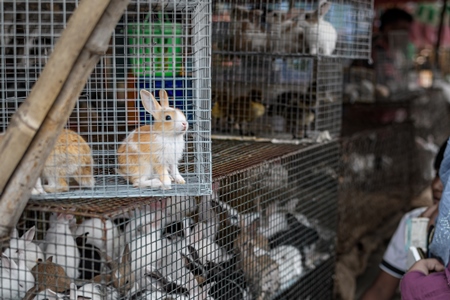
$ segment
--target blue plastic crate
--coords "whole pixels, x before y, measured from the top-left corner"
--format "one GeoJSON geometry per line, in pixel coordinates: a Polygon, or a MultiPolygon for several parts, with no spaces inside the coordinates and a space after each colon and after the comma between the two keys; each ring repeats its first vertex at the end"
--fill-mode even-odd
{"type": "MultiPolygon", "coordinates": [[[[157,78],[153,77],[151,78],[147,77],[145,78],[140,78],[137,82],[139,89],[145,89],[151,92],[158,101],[159,99],[159,92],[161,89],[165,89],[169,96],[169,104],[172,108],[175,100],[175,107],[181,110],[186,116],[189,123],[193,123],[192,84],[192,79],[184,77],[168,78],[157,78]]],[[[140,124],[147,124],[151,123],[152,118],[151,114],[146,111],[139,97],[137,107],[139,107],[139,120],[140,124]]]]}

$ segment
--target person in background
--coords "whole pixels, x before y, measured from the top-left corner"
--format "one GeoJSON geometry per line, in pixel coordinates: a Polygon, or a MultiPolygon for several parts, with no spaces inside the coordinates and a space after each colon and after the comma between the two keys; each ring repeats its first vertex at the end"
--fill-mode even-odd
{"type": "Polygon", "coordinates": [[[393,39],[397,39],[402,35],[409,37],[409,33],[412,26],[413,18],[408,12],[398,8],[392,8],[385,11],[380,17],[379,22],[380,20],[379,34],[374,37],[372,44],[372,55],[373,65],[376,73],[377,83],[386,86],[391,90],[397,88],[397,87],[391,85],[401,83],[404,75],[400,67],[406,58],[399,53],[393,51],[391,43],[393,39]],[[400,34],[399,36],[395,36],[395,34],[400,34]]]}
{"type": "Polygon", "coordinates": [[[401,220],[385,252],[382,260],[379,266],[381,270],[375,280],[362,296],[361,300],[389,300],[394,296],[399,286],[400,280],[407,270],[407,251],[405,245],[405,231],[407,222],[412,218],[417,217],[428,217],[430,220],[428,225],[429,229],[433,229],[435,220],[438,214],[438,206],[443,190],[443,186],[439,175],[439,171],[447,145],[447,140],[440,148],[438,153],[435,158],[434,163],[434,168],[436,172],[435,176],[431,183],[431,187],[433,204],[429,207],[421,207],[413,210],[405,214],[401,220]]]}

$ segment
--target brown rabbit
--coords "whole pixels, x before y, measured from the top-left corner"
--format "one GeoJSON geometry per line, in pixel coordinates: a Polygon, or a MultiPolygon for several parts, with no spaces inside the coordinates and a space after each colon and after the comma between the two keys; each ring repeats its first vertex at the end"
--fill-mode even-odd
{"type": "Polygon", "coordinates": [[[134,285],[135,281],[135,273],[131,271],[131,260],[129,246],[126,244],[122,257],[120,264],[115,261],[110,257],[103,252],[100,253],[106,261],[109,266],[111,270],[111,275],[106,275],[102,274],[94,277],[94,282],[108,282],[112,281],[113,286],[117,289],[119,293],[124,294],[130,290],[131,290],[134,285]]]}
{"type": "Polygon", "coordinates": [[[70,284],[71,280],[66,274],[64,270],[61,266],[56,264],[52,262],[52,255],[45,262],[41,259],[38,259],[37,263],[31,270],[31,272],[35,278],[35,287],[28,292],[24,299],[32,299],[35,293],[38,293],[46,289],[50,289],[56,292],[64,292],[70,288],[70,284]]]}
{"type": "Polygon", "coordinates": [[[259,300],[270,299],[280,287],[279,268],[278,264],[268,254],[269,249],[268,242],[266,238],[256,233],[257,225],[258,221],[255,221],[245,228],[243,223],[241,226],[241,232],[235,241],[234,245],[238,260],[238,266],[244,273],[245,278],[250,287],[250,290],[254,298],[259,300]]]}
{"type": "MultiPolygon", "coordinates": [[[[41,194],[57,192],[65,192],[69,191],[69,186],[67,182],[67,177],[71,177],[75,179],[80,186],[91,188],[95,186],[95,180],[93,176],[93,161],[91,149],[85,140],[75,132],[64,128],[56,141],[54,147],[46,161],[41,176],[37,181],[34,189],[31,194],[41,194]],[[46,185],[42,186],[41,177],[44,181],[48,181],[46,185]]],[[[0,144],[4,137],[4,133],[0,133],[0,144]]]]}
{"type": "Polygon", "coordinates": [[[141,90],[140,93],[142,102],[146,110],[153,116],[155,120],[153,126],[147,125],[138,128],[129,135],[120,146],[117,151],[119,166],[117,172],[132,183],[134,187],[142,188],[146,187],[170,189],[172,181],[180,184],[184,184],[185,180],[180,174],[178,168],[178,163],[181,159],[184,151],[185,145],[184,136],[188,129],[189,125],[184,114],[181,110],[175,108],[169,107],[169,101],[168,96],[165,90],[160,90],[160,105],[151,93],[145,90],[141,90]]]}

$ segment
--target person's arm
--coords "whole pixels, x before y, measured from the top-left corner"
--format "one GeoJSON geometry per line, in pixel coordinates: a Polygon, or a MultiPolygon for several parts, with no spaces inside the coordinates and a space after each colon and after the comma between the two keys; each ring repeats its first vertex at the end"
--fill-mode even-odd
{"type": "Polygon", "coordinates": [[[361,300],[390,300],[395,294],[398,287],[399,287],[400,279],[393,276],[382,270],[380,270],[379,274],[375,280],[366,292],[362,296],[361,300]]]}

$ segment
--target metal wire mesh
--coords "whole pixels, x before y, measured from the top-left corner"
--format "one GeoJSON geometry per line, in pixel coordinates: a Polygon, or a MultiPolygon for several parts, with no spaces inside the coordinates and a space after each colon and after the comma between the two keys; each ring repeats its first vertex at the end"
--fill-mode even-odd
{"type": "Polygon", "coordinates": [[[315,138],[323,131],[327,131],[334,137],[340,134],[341,118],[342,64],[336,59],[324,58],[317,60],[312,58],[296,57],[286,57],[282,58],[263,56],[256,56],[248,57],[230,66],[219,62],[216,55],[213,59],[212,94],[212,132],[217,135],[252,136],[263,138],[296,139],[315,138]]]}
{"type": "Polygon", "coordinates": [[[215,2],[214,9],[213,29],[215,33],[213,43],[215,53],[233,56],[239,56],[258,53],[275,54],[319,55],[354,58],[370,58],[373,1],[292,1],[288,2],[274,1],[236,1],[215,2]]]}
{"type": "MultiPolygon", "coordinates": [[[[87,82],[79,102],[75,106],[66,127],[66,134],[79,137],[59,143],[60,159],[57,164],[46,161],[50,173],[42,176],[44,190],[36,189],[39,193],[33,197],[37,199],[54,198],[78,198],[171,195],[198,195],[211,193],[210,140],[210,30],[211,6],[208,1],[132,1],[113,32],[108,51],[100,60],[87,82]],[[167,161],[171,166],[169,171],[155,168],[160,162],[151,164],[149,156],[157,156],[156,148],[163,149],[165,159],[161,164],[167,168],[167,161]],[[162,109],[150,99],[145,108],[141,89],[147,89],[161,102],[162,109]],[[158,94],[163,88],[168,94],[168,106],[179,109],[184,116],[167,108],[158,94]],[[49,188],[53,183],[66,181],[70,188],[49,188]],[[63,156],[74,156],[74,162],[64,161],[63,156]],[[121,156],[117,152],[123,143],[123,150],[121,156]],[[87,178],[87,182],[80,182],[82,178],[87,178]]],[[[45,1],[35,0],[26,2],[6,1],[0,2],[0,29],[4,38],[0,46],[2,54],[0,68],[1,124],[2,131],[6,130],[12,115],[29,94],[78,2],[74,0],[45,1]]]]}
{"type": "MultiPolygon", "coordinates": [[[[212,196],[190,197],[95,199],[63,200],[30,200],[17,226],[17,237],[3,243],[3,250],[12,257],[19,248],[19,263],[24,252],[34,275],[29,281],[38,288],[29,292],[42,295],[52,290],[62,296],[70,292],[91,297],[95,294],[108,298],[140,298],[163,299],[168,296],[181,299],[202,299],[206,296],[218,299],[295,299],[312,297],[331,298],[337,218],[337,172],[340,146],[335,142],[303,146],[218,141],[213,144],[214,192],[212,196]],[[36,251],[43,252],[42,262],[36,263],[36,251]],[[21,239],[34,243],[18,246],[17,240],[21,239]]],[[[9,287],[15,286],[2,284],[0,291],[4,295],[9,287]]]]}
{"type": "Polygon", "coordinates": [[[346,136],[341,138],[342,153],[340,177],[340,186],[338,212],[339,216],[338,253],[347,253],[364,234],[377,228],[387,216],[406,208],[415,190],[412,180],[415,158],[414,128],[411,122],[400,124],[388,125],[346,136]]]}

